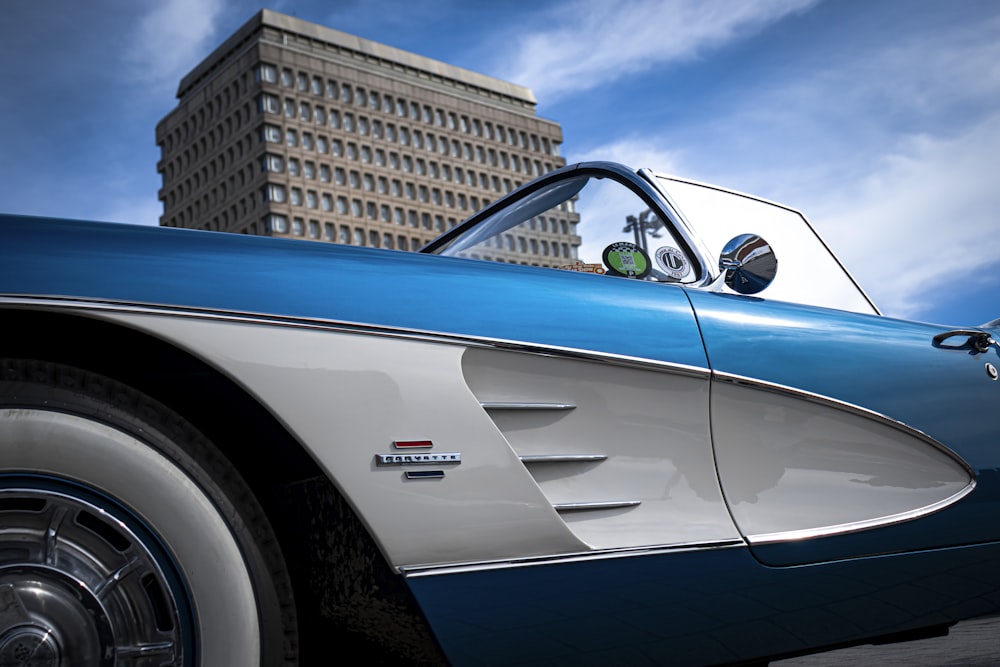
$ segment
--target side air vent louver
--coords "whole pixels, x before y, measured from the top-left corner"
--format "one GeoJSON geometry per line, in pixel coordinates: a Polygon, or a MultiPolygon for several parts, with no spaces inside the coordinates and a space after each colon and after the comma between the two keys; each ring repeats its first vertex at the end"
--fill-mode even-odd
{"type": "Polygon", "coordinates": [[[462,370],[467,386],[483,408],[482,417],[491,420],[562,521],[578,538],[596,549],[671,544],[714,543],[737,535],[719,489],[708,425],[710,374],[685,370],[659,369],[498,349],[469,348],[463,353],[462,370]]]}

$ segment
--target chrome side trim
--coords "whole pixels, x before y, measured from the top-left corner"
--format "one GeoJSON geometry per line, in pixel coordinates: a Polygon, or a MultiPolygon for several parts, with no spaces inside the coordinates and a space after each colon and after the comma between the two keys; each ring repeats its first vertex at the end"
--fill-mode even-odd
{"type": "Polygon", "coordinates": [[[112,312],[145,315],[170,316],[268,326],[279,326],[335,332],[370,335],[452,345],[523,352],[538,355],[598,362],[618,366],[661,371],[696,378],[710,378],[711,372],[708,368],[583,349],[424,330],[420,330],[342,321],[229,311],[192,307],[181,307],[148,303],[129,303],[96,299],[88,300],[75,297],[15,295],[0,296],[0,310],[5,306],[29,306],[45,310],[57,310],[66,309],[96,312],[112,312]]]}
{"type": "Polygon", "coordinates": [[[633,547],[531,557],[476,562],[405,566],[398,569],[406,577],[421,577],[525,567],[556,565],[634,557],[664,555],[674,553],[705,550],[714,550],[747,547],[743,540],[720,540],[718,541],[684,543],[665,545],[653,545],[646,547],[633,547]]]}
{"type": "Polygon", "coordinates": [[[966,487],[948,498],[918,509],[878,518],[838,525],[799,530],[746,536],[747,542],[751,545],[757,545],[833,536],[901,523],[929,515],[945,508],[959,501],[973,491],[976,486],[976,482],[974,478],[966,487]]]}
{"type": "Polygon", "coordinates": [[[518,457],[523,463],[528,464],[563,463],[590,462],[598,462],[606,460],[609,456],[602,454],[555,454],[553,455],[522,455],[518,457]]]}
{"type": "Polygon", "coordinates": [[[551,410],[555,411],[576,409],[576,405],[563,403],[540,403],[518,402],[481,402],[481,406],[487,410],[551,410]]]}
{"type": "Polygon", "coordinates": [[[561,503],[553,504],[553,508],[558,512],[596,511],[600,510],[624,508],[637,506],[641,504],[641,500],[621,500],[619,501],[574,502],[570,503],[561,503]]]}
{"type": "Polygon", "coordinates": [[[947,446],[925,433],[917,429],[884,414],[850,403],[837,399],[780,384],[712,370],[712,380],[791,396],[817,404],[824,405],[881,423],[918,439],[935,448],[952,459],[962,467],[973,481],[974,486],[975,472],[967,462],[947,446]]]}

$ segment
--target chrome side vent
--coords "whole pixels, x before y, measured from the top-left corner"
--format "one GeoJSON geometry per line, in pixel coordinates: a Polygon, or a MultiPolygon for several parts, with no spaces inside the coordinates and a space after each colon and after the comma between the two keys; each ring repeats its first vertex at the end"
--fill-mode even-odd
{"type": "Polygon", "coordinates": [[[481,402],[482,407],[487,410],[531,410],[554,411],[572,410],[576,408],[574,404],[562,403],[519,402],[481,402]]]}
{"type": "Polygon", "coordinates": [[[526,464],[570,463],[591,462],[599,462],[608,459],[607,455],[601,454],[539,454],[537,455],[523,455],[519,456],[520,460],[526,464]]]}
{"type": "Polygon", "coordinates": [[[618,501],[588,502],[558,503],[553,505],[554,509],[559,512],[572,512],[602,510],[628,508],[640,505],[642,501],[636,500],[622,500],[618,501]]]}
{"type": "MultiPolygon", "coordinates": [[[[598,464],[608,459],[607,454],[593,453],[541,453],[523,454],[519,453],[519,458],[543,489],[549,480],[572,476],[580,473],[582,464],[583,469],[589,468],[588,464],[598,464]]],[[[481,401],[481,407],[494,414],[501,413],[508,416],[504,421],[507,427],[504,431],[510,431],[511,420],[518,421],[516,414],[533,415],[570,411],[576,408],[576,404],[559,402],[489,401],[481,401]]],[[[640,500],[613,500],[609,501],[552,502],[553,508],[559,513],[598,511],[630,508],[641,504],[640,500]]],[[[516,438],[511,444],[517,445],[516,438]]]]}

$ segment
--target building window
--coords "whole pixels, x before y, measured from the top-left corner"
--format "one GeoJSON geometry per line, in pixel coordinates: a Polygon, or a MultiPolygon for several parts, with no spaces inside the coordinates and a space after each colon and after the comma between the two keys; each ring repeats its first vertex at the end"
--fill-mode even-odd
{"type": "Polygon", "coordinates": [[[288,163],[288,170],[290,175],[296,177],[300,175],[300,161],[296,158],[289,158],[288,163]]]}
{"type": "Polygon", "coordinates": [[[317,136],[316,141],[316,148],[318,153],[323,154],[328,153],[328,139],[324,136],[317,136]]]}
{"type": "Polygon", "coordinates": [[[264,195],[265,201],[271,201],[279,203],[282,203],[286,201],[286,191],[284,186],[279,184],[268,184],[264,189],[264,195]]]}
{"type": "Polygon", "coordinates": [[[310,220],[308,224],[309,237],[313,239],[320,239],[320,229],[319,222],[315,220],[310,220]]]}
{"type": "Polygon", "coordinates": [[[314,147],[314,138],[312,134],[308,132],[303,132],[302,137],[302,148],[306,150],[312,150],[314,147]]]}
{"type": "Polygon", "coordinates": [[[327,193],[323,193],[321,198],[322,204],[322,209],[327,212],[331,212],[333,208],[333,199],[331,194],[327,193]]]}
{"type": "Polygon", "coordinates": [[[279,155],[269,154],[265,154],[262,159],[261,169],[263,172],[278,173],[284,173],[284,163],[283,158],[279,155]]]}
{"type": "Polygon", "coordinates": [[[285,215],[271,214],[267,218],[265,222],[268,233],[287,233],[288,229],[288,220],[285,215]]]}
{"type": "Polygon", "coordinates": [[[350,244],[351,240],[350,235],[350,228],[345,225],[340,225],[338,232],[338,239],[340,243],[346,244],[350,244]]]}
{"type": "Polygon", "coordinates": [[[323,164],[319,168],[319,177],[321,182],[331,182],[331,170],[329,165],[323,164]]]}
{"type": "Polygon", "coordinates": [[[316,177],[316,166],[314,162],[308,160],[304,162],[303,176],[308,179],[314,180],[316,177]]]}
{"type": "Polygon", "coordinates": [[[345,215],[348,213],[348,205],[347,198],[342,196],[338,196],[336,202],[336,211],[338,214],[345,215]]]}
{"type": "Polygon", "coordinates": [[[365,238],[364,235],[364,230],[360,228],[354,228],[354,245],[364,245],[365,238]]]}
{"type": "Polygon", "coordinates": [[[307,92],[309,89],[309,78],[307,74],[303,72],[299,72],[297,76],[297,89],[302,92],[307,92]]]}
{"type": "Polygon", "coordinates": [[[315,75],[312,79],[312,83],[311,92],[315,95],[322,95],[324,86],[321,78],[315,75]]]}
{"type": "Polygon", "coordinates": [[[294,83],[294,74],[291,69],[287,68],[283,68],[281,74],[281,82],[283,86],[289,87],[293,87],[294,83]]]}
{"type": "Polygon", "coordinates": [[[277,83],[278,78],[278,71],[275,65],[264,63],[259,63],[255,76],[257,82],[277,83]]]}
{"type": "Polygon", "coordinates": [[[316,209],[318,206],[318,201],[317,192],[309,189],[306,193],[306,206],[311,209],[316,209]]]}
{"type": "Polygon", "coordinates": [[[331,223],[328,222],[324,224],[324,237],[326,240],[331,242],[335,241],[336,235],[335,226],[331,223]]]}
{"type": "Polygon", "coordinates": [[[279,114],[281,110],[281,104],[279,96],[268,94],[262,94],[259,99],[259,111],[268,113],[279,114]]]}
{"type": "Polygon", "coordinates": [[[261,132],[261,140],[265,142],[280,143],[282,138],[281,129],[280,127],[273,125],[263,125],[261,132]]]}
{"type": "Polygon", "coordinates": [[[304,220],[301,218],[295,217],[297,218],[293,218],[292,225],[292,231],[294,235],[298,236],[302,236],[304,231],[304,220]]]}
{"type": "Polygon", "coordinates": [[[301,206],[303,201],[302,194],[302,190],[296,187],[292,187],[290,191],[290,201],[291,205],[296,206],[301,206]]]}
{"type": "Polygon", "coordinates": [[[286,132],[286,142],[287,146],[291,147],[295,147],[298,143],[298,138],[296,130],[292,129],[288,129],[286,132]]]}

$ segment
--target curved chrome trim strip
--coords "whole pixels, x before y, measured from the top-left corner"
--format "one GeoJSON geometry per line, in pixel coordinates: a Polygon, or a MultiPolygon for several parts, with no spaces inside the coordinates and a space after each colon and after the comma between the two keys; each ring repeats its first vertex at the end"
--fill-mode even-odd
{"type": "Polygon", "coordinates": [[[271,315],[260,313],[247,313],[190,307],[181,307],[158,304],[130,303],[96,299],[87,300],[76,297],[0,295],[0,309],[6,305],[34,306],[43,309],[71,309],[89,311],[123,312],[144,315],[161,315],[309,329],[346,333],[356,333],[470,347],[510,350],[538,355],[599,362],[617,366],[662,371],[678,375],[707,379],[712,374],[708,368],[616,354],[565,347],[423,330],[415,330],[353,322],[271,315]]]}
{"type": "Polygon", "coordinates": [[[862,521],[823,527],[746,536],[748,543],[755,545],[792,541],[822,537],[826,537],[892,525],[923,517],[943,509],[957,502],[969,494],[977,486],[974,478],[968,485],[948,498],[924,507],[884,517],[862,521]]]}
{"type": "Polygon", "coordinates": [[[661,555],[688,551],[711,550],[746,547],[746,543],[741,540],[718,540],[720,541],[681,543],[670,545],[656,545],[645,547],[631,547],[552,555],[463,563],[405,566],[398,569],[406,577],[420,577],[522,567],[555,565],[621,558],[661,555]]]}
{"type": "Polygon", "coordinates": [[[725,382],[791,396],[817,404],[824,405],[870,419],[896,429],[918,439],[935,448],[952,459],[962,467],[974,482],[975,472],[970,465],[955,452],[942,443],[925,433],[891,417],[860,406],[837,399],[780,384],[717,371],[712,371],[713,381],[725,382]]]}
{"type": "Polygon", "coordinates": [[[517,402],[481,402],[481,406],[487,410],[551,410],[555,411],[564,410],[572,410],[576,408],[576,405],[563,403],[539,403],[517,402]]]}
{"type": "Polygon", "coordinates": [[[591,511],[632,507],[642,504],[640,500],[621,500],[619,501],[603,501],[589,502],[557,503],[552,505],[557,512],[568,512],[591,511]]]}
{"type": "Polygon", "coordinates": [[[525,464],[567,463],[586,462],[598,462],[606,460],[609,456],[601,454],[580,454],[558,455],[523,455],[518,457],[525,464]]]}

